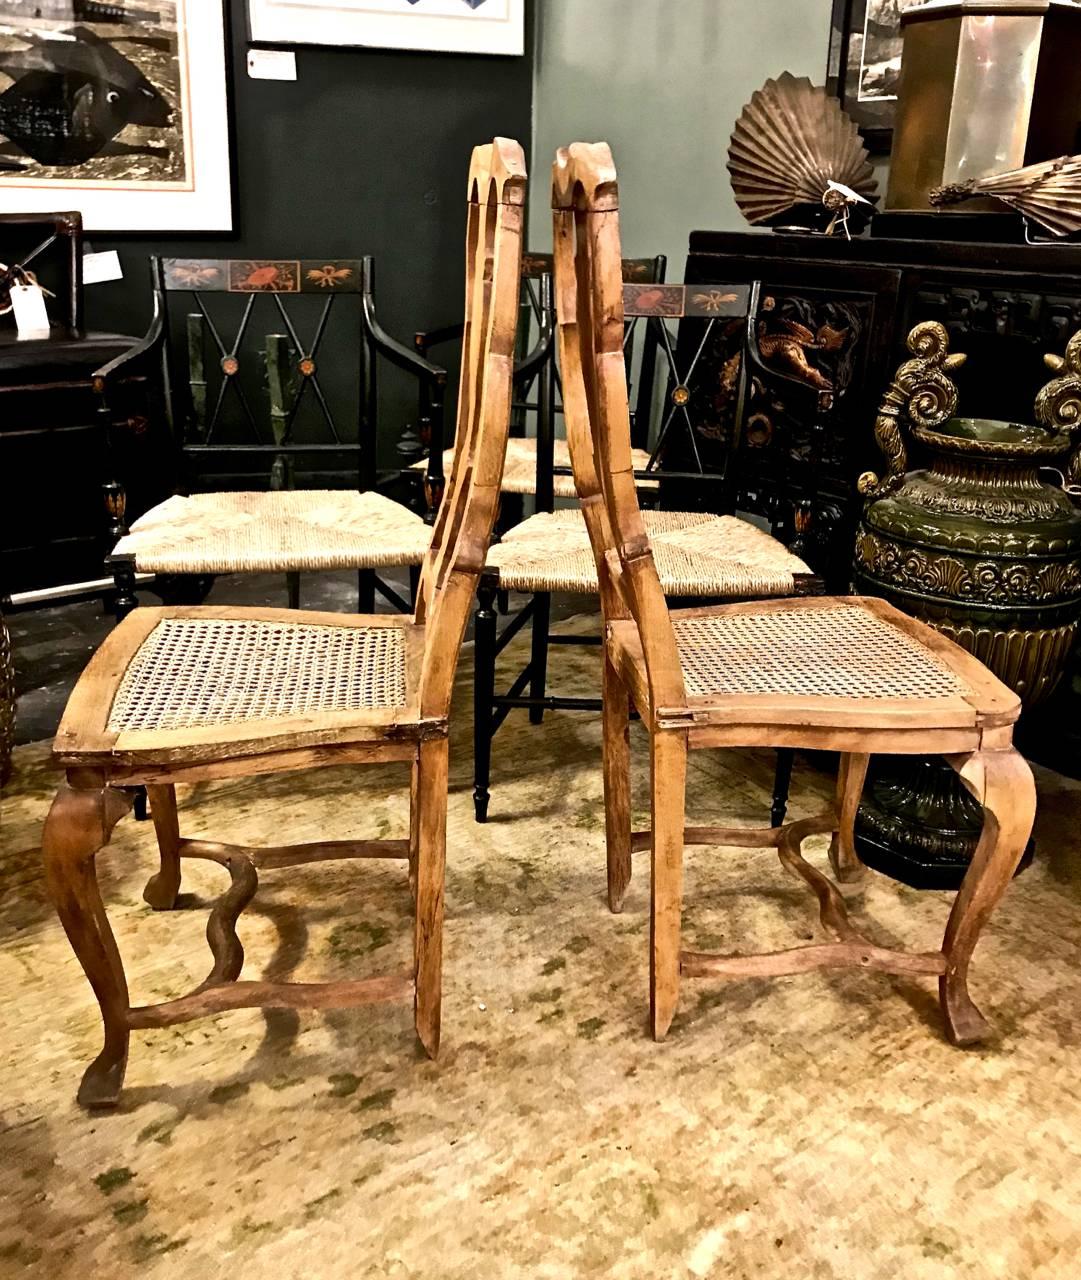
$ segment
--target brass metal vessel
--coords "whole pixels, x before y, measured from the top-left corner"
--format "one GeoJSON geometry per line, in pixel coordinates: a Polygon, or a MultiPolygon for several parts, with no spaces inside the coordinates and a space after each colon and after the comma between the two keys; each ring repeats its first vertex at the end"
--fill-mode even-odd
{"type": "MultiPolygon", "coordinates": [[[[1076,152],[1081,111],[1081,6],[1070,0],[933,0],[905,9],[900,22],[904,44],[886,209],[930,209],[928,195],[933,188],[960,184],[1076,152]]],[[[1000,209],[991,199],[970,203],[968,208],[1000,209]]]]}
{"type": "MultiPolygon", "coordinates": [[[[876,437],[887,463],[884,475],[864,474],[858,487],[868,500],[857,537],[853,584],[858,592],[883,596],[968,649],[1020,695],[1027,709],[1046,699],[1062,677],[1081,618],[1081,513],[1070,495],[1081,472],[1081,333],[1072,338],[1065,356],[1048,360],[1058,374],[1037,397],[1035,425],[956,417],[958,394],[949,374],[964,358],[949,354],[945,327],[932,321],[915,327],[907,340],[913,357],[901,367],[885,396],[876,423],[876,437]],[[909,468],[909,451],[918,451],[923,467],[909,468]]],[[[872,776],[857,828],[864,860],[921,887],[945,887],[959,882],[978,833],[980,816],[947,774],[925,761],[872,776]]]]}

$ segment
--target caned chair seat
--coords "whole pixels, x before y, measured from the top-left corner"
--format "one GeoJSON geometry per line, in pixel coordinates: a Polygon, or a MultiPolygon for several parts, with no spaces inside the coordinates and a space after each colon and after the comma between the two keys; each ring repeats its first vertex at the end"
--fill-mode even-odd
{"type": "Polygon", "coordinates": [[[423,629],[399,615],[365,616],[255,608],[178,607],[138,609],[124,619],[107,638],[76,685],[57,736],[54,750],[63,763],[141,766],[166,761],[177,767],[253,753],[272,754],[277,740],[306,748],[381,738],[390,724],[395,734],[415,739],[420,730],[418,675],[423,629]]]}
{"type": "MultiPolygon", "coordinates": [[[[502,492],[526,495],[536,494],[537,460],[537,442],[535,438],[511,437],[508,443],[502,486],[502,492]]],[[[553,497],[575,499],[577,495],[572,474],[556,474],[553,478],[553,497]]],[[[553,443],[553,465],[558,468],[570,468],[571,462],[567,441],[557,438],[553,443]]],[[[634,470],[645,470],[649,462],[649,453],[636,448],[632,453],[634,470]]],[[[658,488],[658,482],[653,480],[639,480],[638,487],[645,491],[658,488]]],[[[453,458],[453,448],[444,452],[444,472],[449,473],[453,458]]],[[[426,472],[427,462],[422,460],[412,465],[412,470],[426,472]]]]}
{"type": "Polygon", "coordinates": [[[295,490],[269,492],[220,492],[171,497],[139,518],[114,548],[114,556],[134,558],[138,572],[192,574],[323,570],[421,565],[432,534],[420,516],[378,493],[341,490],[295,490]]]}
{"type": "MultiPolygon", "coordinates": [[[[792,595],[797,575],[810,575],[810,568],[774,537],[739,518],[698,513],[645,510],[643,515],[665,593],[679,597],[727,597],[734,598],[792,595]]],[[[499,573],[499,586],[507,590],[597,594],[598,588],[596,565],[581,507],[548,513],[538,513],[506,532],[501,543],[490,549],[486,567],[499,573]]]]}
{"type": "MultiPolygon", "coordinates": [[[[833,749],[842,749],[844,731],[890,733],[890,751],[902,749],[897,734],[913,730],[912,750],[934,749],[929,740],[940,731],[956,740],[944,750],[977,750],[984,730],[1012,724],[1020,710],[1020,698],[989,673],[981,663],[931,629],[876,598],[846,597],[758,601],[671,613],[691,725],[718,728],[729,743],[787,745],[777,739],[777,726],[796,726],[780,736],[795,736],[805,746],[812,731],[830,732],[833,749]]],[[[617,619],[609,624],[610,644],[642,710],[657,724],[672,720],[672,708],[649,708],[646,666],[636,623],[617,619]]]]}

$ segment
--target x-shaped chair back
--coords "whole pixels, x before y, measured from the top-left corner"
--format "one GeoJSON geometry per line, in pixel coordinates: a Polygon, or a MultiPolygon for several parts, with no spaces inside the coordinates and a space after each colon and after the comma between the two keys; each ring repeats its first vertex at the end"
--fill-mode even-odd
{"type": "Polygon", "coordinates": [[[178,347],[183,342],[187,396],[169,395],[174,431],[192,470],[218,475],[211,458],[225,459],[244,476],[266,474],[258,462],[273,463],[271,487],[284,487],[297,454],[310,459],[309,466],[336,477],[355,476],[361,489],[374,487],[376,476],[375,443],[376,419],[374,265],[371,256],[359,259],[297,259],[253,260],[154,258],[152,268],[158,314],[178,347]],[[336,341],[355,357],[354,371],[330,349],[336,341]],[[333,356],[332,383],[324,384],[321,356],[333,356]],[[185,299],[182,340],[176,302],[185,299]],[[343,368],[354,385],[341,386],[343,368]],[[335,312],[351,312],[332,324],[335,312]]]}

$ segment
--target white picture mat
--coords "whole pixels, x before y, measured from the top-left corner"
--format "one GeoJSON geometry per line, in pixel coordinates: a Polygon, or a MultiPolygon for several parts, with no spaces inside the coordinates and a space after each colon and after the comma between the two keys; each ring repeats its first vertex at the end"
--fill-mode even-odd
{"type": "Polygon", "coordinates": [[[248,0],[251,39],[260,43],[351,45],[465,53],[481,53],[518,56],[524,53],[524,0],[489,0],[476,11],[462,0],[419,0],[415,6],[404,0],[248,0]]]}
{"type": "Polygon", "coordinates": [[[17,174],[0,177],[0,212],[33,212],[71,208],[81,212],[87,232],[198,231],[228,232],[233,229],[223,6],[218,0],[178,0],[177,15],[187,17],[184,29],[179,32],[180,73],[187,106],[187,181],[182,184],[122,183],[91,183],[74,180],[20,180],[17,174]],[[186,77],[184,66],[185,43],[187,55],[186,77]]]}

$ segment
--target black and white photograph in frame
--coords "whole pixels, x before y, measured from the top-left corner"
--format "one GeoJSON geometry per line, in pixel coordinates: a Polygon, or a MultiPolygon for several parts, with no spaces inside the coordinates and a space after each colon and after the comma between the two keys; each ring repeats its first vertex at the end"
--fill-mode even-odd
{"type": "Polygon", "coordinates": [[[233,224],[225,32],[222,0],[0,0],[0,208],[9,213],[46,209],[78,209],[89,232],[230,232],[233,224]]]}
{"type": "Polygon", "coordinates": [[[247,0],[250,38],[257,44],[282,44],[345,45],[430,51],[518,56],[524,53],[524,0],[247,0]]]}
{"type": "Polygon", "coordinates": [[[829,83],[840,99],[843,108],[856,122],[873,150],[888,151],[894,121],[902,53],[901,12],[923,0],[834,0],[829,61],[829,83]]]}

